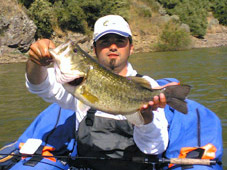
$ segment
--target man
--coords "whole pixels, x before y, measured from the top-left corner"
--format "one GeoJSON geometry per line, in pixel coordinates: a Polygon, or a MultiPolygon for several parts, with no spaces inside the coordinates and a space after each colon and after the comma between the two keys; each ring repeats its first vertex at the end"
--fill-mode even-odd
{"type": "MultiPolygon", "coordinates": [[[[58,103],[63,108],[75,110],[76,114],[76,124],[78,148],[78,154],[81,156],[94,156],[118,158],[126,158],[131,157],[136,153],[141,154],[141,153],[154,155],[158,155],[164,152],[168,143],[168,139],[167,122],[162,108],[166,105],[166,99],[163,93],[154,97],[153,101],[150,101],[148,105],[144,105],[140,111],[144,119],[145,124],[140,126],[134,126],[129,123],[123,115],[112,115],[99,111],[93,111],[79,101],[66,91],[60,83],[56,82],[56,79],[54,69],[45,67],[52,63],[52,58],[48,51],[49,48],[55,48],[53,42],[47,39],[42,39],[33,44],[29,53],[30,57],[28,60],[26,70],[26,84],[30,92],[34,93],[42,97],[45,101],[58,103]]],[[[116,74],[123,76],[136,76],[137,72],[132,67],[128,60],[133,51],[132,34],[128,24],[121,16],[113,15],[109,15],[101,18],[96,21],[94,29],[94,51],[99,63],[116,74]]],[[[99,164],[95,162],[85,162],[86,165],[92,168],[99,169],[103,169],[103,164],[99,164]]],[[[153,88],[159,86],[154,80],[147,76],[142,76],[148,80],[153,88]]],[[[109,162],[104,168],[116,166],[109,162]]],[[[131,168],[139,169],[139,166],[131,168]]]]}

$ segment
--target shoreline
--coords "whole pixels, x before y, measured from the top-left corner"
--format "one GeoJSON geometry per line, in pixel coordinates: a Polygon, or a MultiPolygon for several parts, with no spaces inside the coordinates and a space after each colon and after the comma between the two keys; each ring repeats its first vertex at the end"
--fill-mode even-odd
{"type": "MultiPolygon", "coordinates": [[[[26,63],[28,58],[27,56],[29,55],[25,53],[25,54],[18,52],[18,54],[15,53],[14,55],[16,56],[4,56],[6,55],[0,56],[0,64],[6,64],[21,63],[26,63]]],[[[216,48],[223,47],[227,47],[227,45],[221,45],[219,46],[200,47],[197,47],[189,49],[190,50],[194,49],[207,48],[216,48]]],[[[139,53],[138,51],[135,53],[133,54],[139,53]]],[[[150,52],[152,52],[151,50],[150,52]]]]}
{"type": "MultiPolygon", "coordinates": [[[[207,33],[207,35],[203,38],[205,39],[198,39],[194,37],[192,38],[193,42],[193,45],[191,49],[208,48],[215,48],[227,46],[227,30],[219,33],[207,33]]],[[[20,63],[23,63],[27,61],[28,56],[28,52],[24,53],[22,53],[18,50],[16,48],[2,47],[0,49],[0,64],[20,63]]],[[[134,54],[142,52],[155,52],[150,50],[150,41],[149,43],[148,41],[143,43],[139,42],[135,42],[134,44],[135,48],[134,50],[134,54]]]]}

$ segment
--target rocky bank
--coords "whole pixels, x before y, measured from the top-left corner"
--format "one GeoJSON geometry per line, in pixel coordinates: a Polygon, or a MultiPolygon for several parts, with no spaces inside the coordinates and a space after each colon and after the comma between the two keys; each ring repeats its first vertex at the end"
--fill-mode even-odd
{"type": "MultiPolygon", "coordinates": [[[[25,13],[23,7],[19,6],[16,2],[8,0],[0,0],[1,7],[0,10],[0,63],[4,63],[25,62],[28,56],[28,50],[30,46],[35,40],[34,36],[37,28],[33,22],[28,17],[25,13]]],[[[207,33],[203,39],[199,39],[192,37],[193,45],[192,43],[192,48],[207,48],[212,47],[227,46],[227,27],[219,25],[218,22],[213,22],[215,21],[214,17],[207,21],[209,22],[209,25],[207,33]]],[[[134,53],[143,52],[148,52],[152,51],[151,46],[157,41],[157,36],[144,32],[141,34],[142,31],[133,32],[134,48],[134,53]]],[[[63,37],[53,36],[52,40],[57,44],[63,43],[66,39],[71,39],[74,41],[79,42],[81,47],[86,51],[92,55],[92,38],[78,33],[71,32],[67,32],[63,37]]]]}

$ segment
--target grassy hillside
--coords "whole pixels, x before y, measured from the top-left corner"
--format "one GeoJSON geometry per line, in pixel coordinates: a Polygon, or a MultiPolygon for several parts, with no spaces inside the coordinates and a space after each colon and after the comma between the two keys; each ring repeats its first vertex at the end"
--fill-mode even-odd
{"type": "MultiPolygon", "coordinates": [[[[57,36],[63,36],[67,31],[78,32],[91,36],[92,35],[94,22],[101,16],[109,14],[117,14],[123,16],[130,24],[134,37],[134,42],[139,45],[138,50],[142,48],[146,51],[157,50],[161,51],[170,50],[178,50],[190,48],[192,45],[191,36],[202,38],[206,35],[207,31],[212,28],[214,30],[208,23],[209,12],[211,13],[215,12],[215,16],[219,17],[223,23],[225,23],[226,15],[220,17],[223,10],[222,7],[225,7],[224,0],[193,0],[188,3],[187,1],[175,0],[171,1],[165,0],[115,0],[111,1],[107,0],[66,0],[62,1],[58,0],[17,0],[27,8],[27,12],[30,17],[34,21],[38,28],[36,36],[38,38],[44,37],[49,38],[53,36],[53,32],[57,36]]],[[[217,19],[215,21],[219,22],[217,19]]]]}
{"type": "Polygon", "coordinates": [[[146,50],[143,51],[158,51],[177,50],[186,49],[191,47],[191,39],[189,27],[181,22],[177,16],[172,16],[168,15],[163,7],[159,3],[155,1],[141,0],[137,0],[130,3],[130,13],[129,22],[133,32],[134,36],[134,40],[137,46],[139,46],[138,50],[140,51],[142,47],[146,50]]]}

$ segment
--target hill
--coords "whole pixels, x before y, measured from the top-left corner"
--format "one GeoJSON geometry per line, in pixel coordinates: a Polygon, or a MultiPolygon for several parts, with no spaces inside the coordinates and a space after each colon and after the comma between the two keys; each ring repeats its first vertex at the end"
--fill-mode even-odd
{"type": "MultiPolygon", "coordinates": [[[[64,16],[66,15],[63,10],[60,17],[53,12],[60,8],[56,8],[64,4],[57,4],[51,3],[46,0],[32,1],[22,0],[25,2],[29,2],[31,4],[27,4],[27,8],[23,5],[15,0],[0,0],[1,7],[0,24],[0,57],[0,63],[19,62],[25,62],[27,57],[26,53],[32,43],[38,38],[48,36],[57,44],[65,41],[65,39],[69,38],[75,41],[80,40],[82,48],[91,53],[92,55],[92,26],[94,22],[98,17],[88,12],[96,9],[96,15],[103,15],[108,14],[108,10],[103,10],[105,4],[93,4],[94,1],[85,0],[82,6],[80,7],[87,10],[87,14],[81,17],[81,22],[86,24],[81,24],[81,27],[68,27],[66,22],[67,18],[71,22],[70,18],[74,11],[71,11],[71,15],[67,13],[68,18],[64,16]],[[38,10],[38,17],[42,18],[39,21],[34,19],[35,13],[31,13],[32,8],[35,12],[36,7],[38,10]],[[50,27],[45,27],[49,16],[51,20],[50,27]],[[44,29],[50,28],[51,34],[45,34],[45,30],[41,30],[44,29]],[[32,2],[37,2],[38,9],[36,5],[32,7],[32,2]],[[59,22],[65,23],[63,28],[59,22]],[[64,18],[64,22],[58,19],[64,18]],[[49,8],[51,11],[44,11],[49,8]],[[41,8],[45,9],[43,12],[41,8]],[[83,19],[84,16],[87,19],[83,19]]],[[[218,19],[215,18],[212,11],[208,12],[206,19],[207,23],[206,34],[202,37],[192,36],[189,25],[182,22],[178,15],[172,15],[168,14],[161,4],[154,0],[140,0],[122,1],[114,0],[115,4],[111,4],[111,8],[118,14],[120,14],[125,17],[128,21],[132,30],[133,36],[133,40],[135,48],[135,52],[147,52],[161,50],[179,50],[191,48],[226,46],[227,44],[227,27],[223,25],[220,25],[218,19]],[[117,7],[113,5],[118,5],[117,7]]],[[[96,2],[106,2],[104,0],[96,2]]],[[[109,9],[108,5],[106,8],[109,9]]],[[[72,2],[76,1],[67,1],[72,2]]]]}

